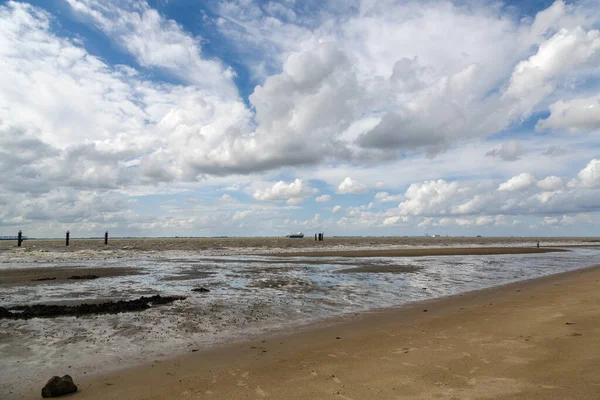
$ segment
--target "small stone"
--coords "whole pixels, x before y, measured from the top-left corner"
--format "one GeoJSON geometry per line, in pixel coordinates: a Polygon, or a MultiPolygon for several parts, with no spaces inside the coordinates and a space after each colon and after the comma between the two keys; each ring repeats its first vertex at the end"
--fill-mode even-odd
{"type": "Polygon", "coordinates": [[[48,398],[55,397],[67,394],[76,392],[77,388],[72,379],[70,375],[64,375],[63,377],[55,376],[50,379],[42,389],[41,394],[43,398],[48,398]]]}
{"type": "Polygon", "coordinates": [[[423,309],[423,312],[427,312],[428,310],[427,309],[423,309]]]}
{"type": "Polygon", "coordinates": [[[564,324],[569,325],[573,325],[576,323],[572,322],[567,322],[564,324]]]}
{"type": "Polygon", "coordinates": [[[210,291],[210,290],[206,288],[200,287],[201,288],[196,288],[192,289],[192,292],[205,293],[211,292],[210,291]]]}
{"type": "Polygon", "coordinates": [[[338,337],[335,338],[338,340],[340,340],[342,338],[338,336],[338,337]]]}

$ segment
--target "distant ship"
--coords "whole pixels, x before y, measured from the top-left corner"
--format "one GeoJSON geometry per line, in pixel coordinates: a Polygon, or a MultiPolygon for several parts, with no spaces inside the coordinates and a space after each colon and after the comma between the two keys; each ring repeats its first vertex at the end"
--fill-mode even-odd
{"type": "Polygon", "coordinates": [[[289,233],[285,236],[288,238],[302,238],[304,237],[304,233],[302,232],[299,232],[295,233],[289,233]]]}

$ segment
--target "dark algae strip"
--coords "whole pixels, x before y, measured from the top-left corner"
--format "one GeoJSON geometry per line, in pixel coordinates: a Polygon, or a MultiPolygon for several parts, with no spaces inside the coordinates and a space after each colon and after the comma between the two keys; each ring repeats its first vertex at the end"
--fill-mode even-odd
{"type": "Polygon", "coordinates": [[[168,304],[177,300],[184,300],[186,297],[172,296],[164,296],[157,295],[131,300],[122,300],[114,302],[107,302],[95,304],[81,304],[76,306],[54,305],[45,305],[41,304],[9,307],[11,308],[0,307],[0,319],[20,319],[43,318],[50,318],[62,316],[79,316],[99,314],[115,314],[123,312],[142,311],[154,306],[168,304]]]}

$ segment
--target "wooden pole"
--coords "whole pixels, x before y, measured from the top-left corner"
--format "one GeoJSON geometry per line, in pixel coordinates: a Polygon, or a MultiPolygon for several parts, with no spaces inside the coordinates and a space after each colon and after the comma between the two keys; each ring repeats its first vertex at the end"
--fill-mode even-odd
{"type": "Polygon", "coordinates": [[[70,234],[70,233],[68,230],[66,233],[66,246],[69,246],[70,234]]]}
{"type": "Polygon", "coordinates": [[[108,243],[108,231],[106,231],[104,237],[104,244],[107,245],[108,243]]]}
{"type": "Polygon", "coordinates": [[[18,247],[21,247],[22,243],[22,232],[23,231],[19,230],[18,235],[18,247]]]}

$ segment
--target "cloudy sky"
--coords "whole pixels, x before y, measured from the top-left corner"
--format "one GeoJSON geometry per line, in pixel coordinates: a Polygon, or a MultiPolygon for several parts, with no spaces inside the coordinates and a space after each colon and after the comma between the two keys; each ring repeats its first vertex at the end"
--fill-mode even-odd
{"type": "Polygon", "coordinates": [[[214,1],[184,0],[39,0],[31,1],[0,1],[0,235],[14,234],[20,229],[33,237],[58,237],[69,228],[73,236],[128,235],[152,236],[283,235],[290,231],[321,232],[331,235],[599,235],[600,216],[600,0],[569,2],[459,0],[455,1],[335,0],[214,1]]]}

